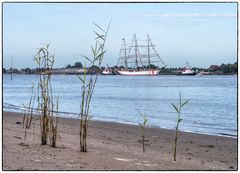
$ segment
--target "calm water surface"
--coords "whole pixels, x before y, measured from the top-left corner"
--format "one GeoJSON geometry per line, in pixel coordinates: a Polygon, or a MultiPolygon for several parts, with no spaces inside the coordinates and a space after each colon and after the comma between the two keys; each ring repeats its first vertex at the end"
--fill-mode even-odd
{"type": "MultiPolygon", "coordinates": [[[[91,112],[95,119],[101,120],[136,124],[141,121],[138,111],[148,115],[150,125],[170,129],[174,129],[176,122],[176,114],[170,103],[178,104],[179,91],[181,91],[183,99],[192,99],[183,109],[182,114],[183,120],[180,125],[181,131],[186,131],[216,135],[237,136],[237,76],[155,76],[151,77],[147,76],[132,77],[115,75],[117,76],[99,76],[98,82],[93,97],[91,105],[91,112]]],[[[81,94],[81,87],[79,79],[73,75],[53,75],[52,82],[54,96],[59,97],[59,101],[60,111],[78,113],[80,109],[81,94]]],[[[30,89],[33,81],[37,85],[37,75],[14,75],[12,82],[9,75],[3,75],[3,102],[15,105],[22,106],[22,103],[28,103],[30,96],[30,89]]],[[[68,115],[64,114],[60,115],[77,118],[77,115],[73,114],[68,115]]]]}

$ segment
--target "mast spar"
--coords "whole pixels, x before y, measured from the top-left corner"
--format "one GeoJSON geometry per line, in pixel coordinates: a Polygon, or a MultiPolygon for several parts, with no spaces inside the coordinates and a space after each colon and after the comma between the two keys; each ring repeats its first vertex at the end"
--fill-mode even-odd
{"type": "Polygon", "coordinates": [[[150,68],[150,62],[151,64],[150,59],[150,39],[148,34],[147,33],[148,41],[147,39],[148,45],[147,43],[148,51],[148,60],[149,70],[150,68]]]}
{"type": "Polygon", "coordinates": [[[12,79],[13,68],[12,65],[12,54],[11,56],[11,81],[12,79]]]}
{"type": "Polygon", "coordinates": [[[135,62],[137,69],[139,67],[138,64],[138,48],[136,36],[134,33],[135,45],[135,62]]]}
{"type": "Polygon", "coordinates": [[[128,60],[127,51],[125,38],[122,38],[122,44],[119,55],[118,64],[116,65],[120,66],[118,65],[123,64],[124,61],[124,64],[127,69],[128,67],[128,60]],[[124,56],[122,57],[121,55],[123,50],[124,52],[124,56]],[[123,58],[123,62],[121,62],[121,61],[123,58]]]}
{"type": "Polygon", "coordinates": [[[128,67],[127,62],[127,57],[126,46],[126,42],[124,38],[123,39],[124,52],[124,57],[126,69],[128,67]]]}
{"type": "Polygon", "coordinates": [[[162,60],[157,52],[154,47],[154,46],[151,41],[149,36],[148,34],[149,41],[151,45],[151,46],[156,54],[156,55],[162,64],[165,66],[165,64],[163,60],[162,60]]]}

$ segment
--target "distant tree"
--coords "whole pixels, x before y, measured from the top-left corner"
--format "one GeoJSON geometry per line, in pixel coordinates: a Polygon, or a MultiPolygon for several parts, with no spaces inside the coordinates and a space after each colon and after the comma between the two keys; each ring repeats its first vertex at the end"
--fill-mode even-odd
{"type": "Polygon", "coordinates": [[[192,70],[195,71],[199,68],[196,67],[192,67],[192,70]]]}
{"type": "Polygon", "coordinates": [[[99,70],[100,68],[98,66],[94,65],[92,65],[89,69],[99,70]]]}
{"type": "Polygon", "coordinates": [[[74,67],[75,68],[82,68],[83,67],[81,63],[82,62],[75,62],[74,67]]]}
{"type": "Polygon", "coordinates": [[[15,73],[19,73],[18,69],[15,68],[15,70],[14,68],[12,72],[15,73]]]}
{"type": "Polygon", "coordinates": [[[98,66],[94,65],[92,65],[89,69],[89,73],[94,74],[100,72],[101,70],[98,66]]]}
{"type": "Polygon", "coordinates": [[[214,72],[221,70],[220,69],[220,67],[216,65],[212,65],[209,67],[209,71],[214,72]]]}
{"type": "Polygon", "coordinates": [[[2,68],[2,73],[6,73],[6,69],[4,68],[2,68]]]}
{"type": "Polygon", "coordinates": [[[155,64],[150,64],[150,69],[156,69],[158,67],[154,65],[155,64]]]}
{"type": "Polygon", "coordinates": [[[238,72],[238,63],[236,62],[234,63],[232,69],[233,67],[233,72],[236,73],[238,72]]]}
{"type": "Polygon", "coordinates": [[[24,70],[26,74],[31,74],[32,70],[31,69],[27,67],[25,70],[24,70]]]}
{"type": "Polygon", "coordinates": [[[72,67],[69,63],[66,67],[67,68],[71,68],[72,67]]]}
{"type": "Polygon", "coordinates": [[[223,64],[219,67],[221,68],[220,69],[223,74],[230,74],[237,73],[238,69],[237,63],[233,63],[235,64],[225,64],[227,65],[223,64]]]}

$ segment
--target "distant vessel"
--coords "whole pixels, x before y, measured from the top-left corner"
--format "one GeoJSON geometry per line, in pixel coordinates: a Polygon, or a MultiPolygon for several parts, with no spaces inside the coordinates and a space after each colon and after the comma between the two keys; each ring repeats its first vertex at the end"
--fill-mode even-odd
{"type": "Polygon", "coordinates": [[[163,66],[161,68],[165,66],[165,63],[163,62],[158,54],[155,49],[155,45],[153,45],[149,37],[149,35],[147,35],[147,45],[139,45],[135,34],[133,38],[131,45],[127,48],[126,43],[124,38],[122,39],[123,41],[122,46],[120,50],[120,53],[118,61],[118,67],[123,67],[117,71],[120,75],[133,76],[152,76],[157,75],[160,71],[160,67],[153,65],[160,62],[163,66]],[[147,53],[143,54],[142,52],[144,48],[147,53]],[[140,49],[141,47],[141,51],[140,53],[140,49]]]}
{"type": "Polygon", "coordinates": [[[195,75],[197,76],[203,76],[203,74],[202,73],[198,73],[198,74],[195,75]]]}
{"type": "Polygon", "coordinates": [[[181,75],[196,75],[196,71],[193,71],[189,65],[187,61],[186,66],[187,67],[184,67],[180,74],[181,75]]]}
{"type": "Polygon", "coordinates": [[[201,75],[210,75],[210,72],[206,72],[202,71],[198,73],[201,75]]]}
{"type": "Polygon", "coordinates": [[[104,75],[113,75],[113,74],[108,65],[107,65],[102,73],[104,75]]]}

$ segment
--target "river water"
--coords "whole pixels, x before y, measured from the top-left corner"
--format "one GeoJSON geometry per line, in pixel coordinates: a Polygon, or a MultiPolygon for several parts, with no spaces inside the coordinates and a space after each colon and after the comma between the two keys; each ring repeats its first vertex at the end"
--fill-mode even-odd
{"type": "MultiPolygon", "coordinates": [[[[91,114],[93,114],[93,119],[116,122],[136,124],[142,120],[138,112],[146,113],[149,125],[152,126],[170,129],[174,129],[176,124],[176,114],[171,104],[179,104],[179,92],[181,92],[183,100],[191,99],[189,103],[182,108],[182,120],[180,126],[180,130],[184,131],[215,135],[220,135],[236,137],[237,133],[237,76],[172,76],[168,75],[156,76],[121,76],[117,75],[109,76],[104,76],[100,75],[97,82],[96,89],[93,95],[91,106],[91,114]]],[[[74,75],[52,75],[52,81],[53,93],[54,97],[59,97],[59,111],[66,112],[72,112],[72,114],[59,114],[63,116],[77,119],[80,108],[81,96],[81,85],[79,79],[74,75]]],[[[20,106],[29,102],[32,82],[37,86],[37,75],[14,75],[12,81],[9,75],[3,75],[3,99],[4,105],[10,104],[20,106]]],[[[9,111],[20,111],[14,109],[9,111]]],[[[5,107],[4,110],[10,110],[5,107]]]]}

